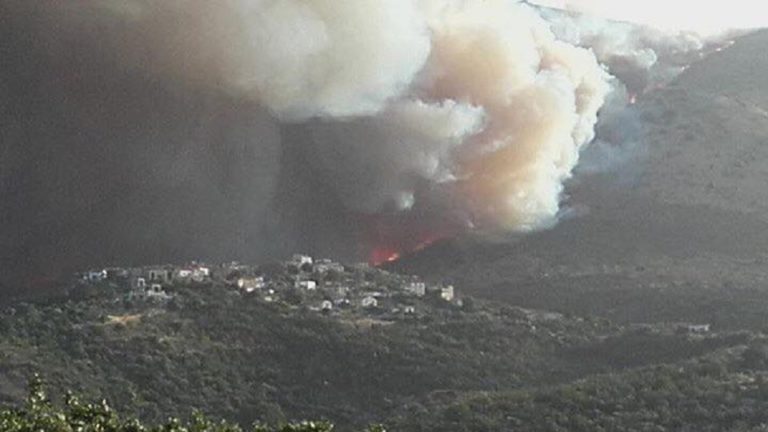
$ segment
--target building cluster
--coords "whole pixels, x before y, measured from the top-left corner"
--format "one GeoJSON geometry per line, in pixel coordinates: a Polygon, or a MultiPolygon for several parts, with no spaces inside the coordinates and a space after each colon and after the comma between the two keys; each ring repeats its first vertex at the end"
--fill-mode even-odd
{"type": "Polygon", "coordinates": [[[406,276],[392,273],[364,264],[346,266],[328,259],[316,260],[306,255],[295,255],[289,259],[276,265],[262,266],[252,266],[234,262],[215,266],[210,266],[195,262],[180,266],[169,265],[134,268],[111,268],[83,273],[80,278],[88,283],[97,283],[105,281],[116,282],[125,287],[129,298],[150,301],[166,301],[172,298],[176,287],[206,284],[239,291],[243,295],[258,298],[267,303],[280,303],[328,314],[358,313],[397,316],[422,314],[429,305],[440,304],[462,305],[453,286],[444,284],[430,284],[414,276],[406,276]]]}
{"type": "Polygon", "coordinates": [[[674,335],[696,337],[706,337],[713,334],[712,324],[706,323],[669,322],[668,323],[638,324],[633,324],[629,327],[639,332],[669,336],[674,335]]]}
{"type": "Polygon", "coordinates": [[[266,302],[281,302],[296,306],[305,306],[311,310],[332,314],[358,311],[383,315],[411,315],[419,313],[426,301],[431,300],[453,304],[461,304],[461,300],[457,299],[454,287],[450,285],[430,285],[416,277],[398,275],[364,264],[346,266],[328,259],[316,260],[306,255],[295,255],[283,263],[280,271],[267,274],[262,268],[234,265],[229,269],[229,275],[237,276],[226,278],[246,294],[259,296],[266,302]]]}
{"type": "Polygon", "coordinates": [[[101,270],[93,270],[86,272],[81,275],[82,280],[89,283],[114,282],[127,289],[127,293],[130,299],[155,300],[168,300],[173,297],[168,290],[171,286],[193,283],[201,283],[213,281],[213,272],[209,266],[193,262],[182,266],[167,265],[132,268],[109,268],[101,270]]]}

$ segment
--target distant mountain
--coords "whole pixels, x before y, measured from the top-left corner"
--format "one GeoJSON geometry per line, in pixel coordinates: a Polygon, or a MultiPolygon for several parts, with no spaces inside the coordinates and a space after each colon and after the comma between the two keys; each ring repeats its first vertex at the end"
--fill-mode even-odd
{"type": "MultiPolygon", "coordinates": [[[[707,313],[711,308],[692,307],[701,303],[731,301],[737,287],[749,298],[768,296],[762,291],[768,271],[768,83],[763,76],[768,67],[768,32],[758,32],[739,39],[734,45],[695,64],[669,86],[646,95],[628,115],[625,128],[641,127],[641,140],[622,156],[624,162],[608,172],[579,174],[568,188],[568,204],[576,210],[553,229],[528,235],[476,234],[444,242],[401,260],[392,267],[426,276],[448,277],[474,293],[519,304],[580,313],[598,313],[617,320],[636,321],[696,319],[737,326],[733,321],[707,313]]],[[[752,325],[767,317],[762,311],[750,312],[749,301],[743,299],[744,315],[740,325],[752,325]]]]}

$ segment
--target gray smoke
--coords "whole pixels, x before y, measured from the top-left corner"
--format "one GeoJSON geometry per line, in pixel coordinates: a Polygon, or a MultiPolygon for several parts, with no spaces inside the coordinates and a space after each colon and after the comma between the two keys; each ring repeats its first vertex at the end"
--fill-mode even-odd
{"type": "Polygon", "coordinates": [[[591,49],[599,59],[627,90],[628,97],[635,98],[650,90],[661,88],[673,80],[691,64],[712,52],[728,46],[734,38],[748,32],[751,26],[761,23],[768,26],[768,19],[741,16],[735,12],[738,8],[719,2],[704,5],[699,2],[694,5],[656,1],[646,3],[594,0],[534,0],[539,12],[550,23],[552,30],[558,38],[575,45],[591,49]],[[675,14],[684,14],[677,22],[674,18],[675,14]]]}
{"type": "Polygon", "coordinates": [[[506,0],[166,0],[97,0],[55,1],[0,0],[0,222],[0,263],[17,275],[56,275],[81,266],[203,258],[259,260],[297,250],[358,260],[380,241],[411,248],[442,226],[488,225],[511,230],[530,230],[549,226],[560,217],[563,187],[594,137],[599,114],[612,90],[643,89],[678,72],[703,47],[694,40],[655,38],[648,31],[602,21],[592,22],[506,0]],[[381,229],[382,219],[400,229],[381,229]]]}

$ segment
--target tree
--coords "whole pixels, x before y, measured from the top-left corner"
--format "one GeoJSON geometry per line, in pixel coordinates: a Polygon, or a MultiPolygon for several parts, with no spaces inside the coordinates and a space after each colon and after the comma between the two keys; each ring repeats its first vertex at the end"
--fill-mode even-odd
{"type": "MultiPolygon", "coordinates": [[[[5,432],[244,432],[243,427],[223,421],[214,421],[196,410],[188,422],[172,417],[164,424],[156,426],[145,426],[139,420],[131,418],[123,419],[104,401],[97,403],[82,403],[79,398],[68,392],[64,399],[64,408],[57,408],[49,399],[42,379],[37,374],[31,379],[25,406],[20,409],[6,408],[0,409],[0,431],[5,432]]],[[[334,428],[333,424],[323,421],[304,421],[296,423],[289,423],[276,427],[258,424],[253,426],[249,431],[256,432],[332,432],[334,428]]],[[[387,432],[382,425],[369,427],[365,432],[387,432]]]]}

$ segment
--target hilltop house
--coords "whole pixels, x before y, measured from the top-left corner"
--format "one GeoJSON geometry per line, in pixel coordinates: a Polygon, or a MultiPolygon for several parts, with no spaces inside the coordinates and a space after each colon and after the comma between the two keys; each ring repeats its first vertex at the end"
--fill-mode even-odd
{"type": "Polygon", "coordinates": [[[107,279],[108,278],[108,274],[107,270],[101,270],[99,271],[91,271],[87,272],[84,276],[84,279],[91,282],[100,282],[107,279]]]}
{"type": "Polygon", "coordinates": [[[194,264],[189,266],[177,269],[173,273],[173,279],[177,281],[187,282],[191,280],[195,282],[202,282],[210,278],[211,273],[210,268],[203,266],[194,264]]]}
{"type": "Polygon", "coordinates": [[[313,263],[313,258],[307,255],[295,254],[288,263],[300,268],[305,265],[310,265],[310,267],[313,263]]]}
{"type": "Polygon", "coordinates": [[[295,287],[298,288],[305,289],[311,291],[313,291],[317,289],[317,282],[313,280],[297,280],[295,283],[295,287]]]}
{"type": "Polygon", "coordinates": [[[161,297],[165,295],[167,295],[163,289],[162,285],[161,284],[153,283],[148,290],[145,291],[145,295],[148,297],[161,297]]]}
{"type": "Polygon", "coordinates": [[[378,301],[375,297],[371,296],[365,296],[361,301],[361,306],[364,308],[374,308],[378,307],[378,301]]]}
{"type": "Polygon", "coordinates": [[[709,324],[690,324],[686,326],[689,333],[698,334],[702,334],[709,333],[711,329],[711,325],[709,324]]]}
{"type": "Polygon", "coordinates": [[[131,285],[132,289],[136,290],[140,290],[142,291],[146,289],[147,283],[145,278],[141,277],[136,277],[138,278],[133,279],[131,285]]]}
{"type": "Polygon", "coordinates": [[[275,301],[275,291],[271,289],[267,291],[267,295],[262,299],[266,302],[271,303],[275,301]]]}
{"type": "Polygon", "coordinates": [[[237,280],[237,287],[249,293],[262,289],[266,286],[266,283],[264,277],[242,277],[237,280]]]}
{"type": "Polygon", "coordinates": [[[426,294],[426,284],[423,282],[412,282],[405,286],[405,291],[414,295],[418,297],[424,297],[426,294]]]}
{"type": "Polygon", "coordinates": [[[192,274],[192,270],[188,269],[177,269],[175,272],[174,276],[174,280],[181,281],[186,281],[190,279],[191,279],[192,274]]]}
{"type": "Polygon", "coordinates": [[[136,298],[144,300],[152,300],[165,301],[170,299],[173,297],[166,292],[161,284],[157,283],[153,283],[147,287],[146,281],[142,278],[136,279],[142,283],[137,285],[130,294],[130,296],[136,298]]]}
{"type": "Polygon", "coordinates": [[[444,300],[448,302],[450,302],[454,300],[455,296],[455,290],[453,286],[451,285],[447,285],[449,286],[442,287],[440,293],[440,297],[444,300]]]}
{"type": "Polygon", "coordinates": [[[210,268],[203,266],[197,266],[193,268],[192,277],[193,280],[199,282],[205,281],[211,277],[211,273],[210,268]]]}
{"type": "Polygon", "coordinates": [[[167,268],[152,268],[147,271],[147,279],[150,281],[155,282],[170,283],[173,278],[173,271],[167,268]]]}

